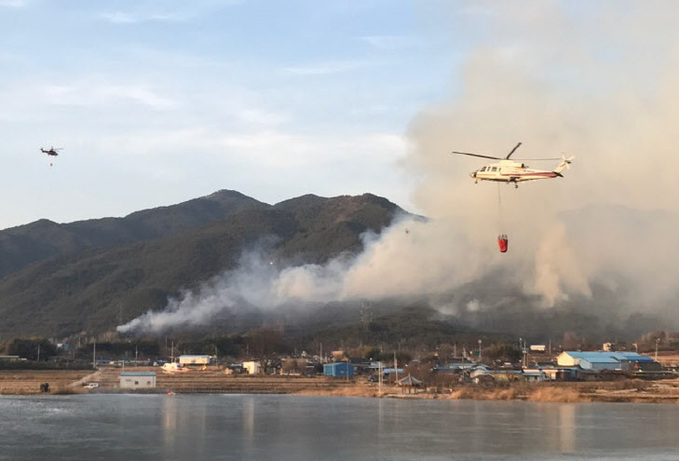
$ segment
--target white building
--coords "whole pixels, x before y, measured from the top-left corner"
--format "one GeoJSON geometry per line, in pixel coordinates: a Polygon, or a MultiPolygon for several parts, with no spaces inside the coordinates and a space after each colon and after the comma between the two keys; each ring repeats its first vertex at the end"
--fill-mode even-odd
{"type": "Polygon", "coordinates": [[[179,358],[179,365],[209,365],[211,361],[211,357],[208,355],[181,355],[179,358]]]}
{"type": "Polygon", "coordinates": [[[156,387],[156,372],[121,372],[120,377],[120,387],[128,389],[150,389],[156,387]]]}
{"type": "Polygon", "coordinates": [[[248,362],[243,362],[242,365],[243,369],[247,370],[248,374],[260,374],[261,372],[261,365],[259,362],[255,361],[246,361],[248,362]]]}

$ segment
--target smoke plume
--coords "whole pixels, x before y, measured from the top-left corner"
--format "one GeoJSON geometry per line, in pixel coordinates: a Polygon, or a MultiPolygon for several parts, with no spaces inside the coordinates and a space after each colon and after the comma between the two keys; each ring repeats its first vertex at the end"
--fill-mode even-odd
{"type": "MultiPolygon", "coordinates": [[[[452,17],[469,28],[488,32],[477,36],[450,84],[450,95],[418,113],[406,131],[411,147],[400,165],[418,181],[411,195],[418,212],[430,218],[426,221],[401,219],[380,235],[364,235],[365,250],[355,257],[335,260],[328,264],[280,268],[255,254],[245,256],[239,269],[217,277],[202,288],[170,301],[165,312],[146,314],[118,328],[122,331],[161,331],[166,327],[205,323],[222,310],[251,306],[267,310],[295,302],[315,305],[335,301],[429,296],[433,300],[471,282],[503,273],[502,286],[512,286],[539,300],[539,305],[547,309],[573,298],[592,299],[594,283],[616,290],[624,283],[625,297],[617,300],[620,311],[661,311],[674,305],[679,293],[679,240],[675,236],[679,223],[676,180],[679,176],[676,122],[679,118],[676,84],[679,76],[679,30],[670,19],[678,16],[679,5],[669,2],[598,2],[594,4],[537,0],[498,2],[453,2],[448,10],[426,11],[427,27],[444,30],[452,17]],[[452,156],[451,150],[470,151],[503,157],[520,140],[523,144],[514,157],[576,156],[571,169],[564,172],[565,177],[512,186],[473,182],[468,173],[487,163],[482,159],[452,156]],[[511,248],[505,255],[497,252],[497,233],[508,233],[511,248]]],[[[458,49],[466,29],[449,31],[450,49],[458,49]]],[[[459,308],[476,311],[488,308],[474,299],[459,308]]],[[[532,167],[551,169],[558,163],[525,161],[532,167]]]]}

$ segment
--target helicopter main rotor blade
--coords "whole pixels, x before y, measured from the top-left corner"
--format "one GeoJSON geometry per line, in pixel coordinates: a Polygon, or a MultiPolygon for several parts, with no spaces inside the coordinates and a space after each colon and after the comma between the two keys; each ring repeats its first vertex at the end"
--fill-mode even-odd
{"type": "Polygon", "coordinates": [[[497,157],[479,154],[473,153],[454,151],[453,150],[452,154],[464,155],[489,159],[497,160],[501,160],[501,158],[497,157]]]}
{"type": "Polygon", "coordinates": [[[505,158],[505,159],[509,159],[512,154],[521,146],[522,142],[519,142],[509,153],[505,158]]]}
{"type": "Polygon", "coordinates": [[[547,161],[562,160],[562,158],[560,157],[557,157],[553,158],[516,158],[512,160],[531,161],[547,161]]]}

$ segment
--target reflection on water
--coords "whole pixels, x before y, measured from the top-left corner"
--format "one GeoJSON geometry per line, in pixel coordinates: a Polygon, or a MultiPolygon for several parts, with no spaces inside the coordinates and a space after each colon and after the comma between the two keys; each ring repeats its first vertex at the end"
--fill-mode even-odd
{"type": "Polygon", "coordinates": [[[253,450],[255,427],[255,400],[251,397],[244,397],[243,408],[243,451],[247,453],[253,450]]]}
{"type": "Polygon", "coordinates": [[[162,401],[162,423],[163,445],[163,451],[168,452],[171,447],[172,442],[177,432],[177,401],[173,398],[167,398],[162,401]]]}
{"type": "Polygon", "coordinates": [[[548,403],[377,399],[321,397],[237,395],[127,395],[0,397],[0,460],[32,459],[69,460],[201,460],[205,459],[250,460],[367,460],[454,459],[458,460],[579,459],[645,459],[678,460],[679,406],[650,404],[552,404],[548,403]]]}
{"type": "Polygon", "coordinates": [[[563,453],[571,453],[575,451],[575,411],[576,407],[573,405],[561,405],[557,407],[559,420],[558,424],[559,430],[559,450],[563,453]]]}

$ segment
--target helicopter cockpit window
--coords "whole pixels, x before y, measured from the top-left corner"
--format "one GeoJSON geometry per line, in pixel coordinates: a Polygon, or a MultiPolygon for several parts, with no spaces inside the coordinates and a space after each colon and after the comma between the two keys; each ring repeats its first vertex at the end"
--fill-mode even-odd
{"type": "Polygon", "coordinates": [[[486,171],[486,167],[485,166],[479,170],[481,171],[479,172],[483,172],[486,171]]]}

